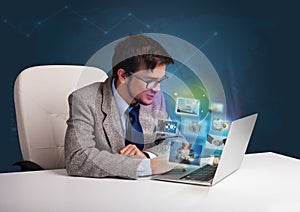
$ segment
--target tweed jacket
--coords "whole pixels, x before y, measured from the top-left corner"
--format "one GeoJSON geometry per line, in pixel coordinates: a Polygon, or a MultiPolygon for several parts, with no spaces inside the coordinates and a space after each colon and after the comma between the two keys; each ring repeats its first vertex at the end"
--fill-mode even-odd
{"type": "MultiPolygon", "coordinates": [[[[69,175],[91,177],[113,177],[136,178],[136,171],[142,159],[142,157],[122,155],[117,153],[125,147],[124,137],[122,132],[121,123],[112,90],[112,78],[108,77],[105,82],[94,83],[73,92],[68,98],[69,104],[69,118],[67,121],[67,129],[65,137],[65,166],[69,175]]],[[[163,95],[160,91],[156,95],[151,105],[145,106],[141,105],[139,118],[144,134],[144,150],[151,152],[157,155],[164,153],[169,150],[169,144],[168,140],[173,138],[168,138],[155,134],[155,127],[158,119],[168,119],[166,111],[163,95]]]]}

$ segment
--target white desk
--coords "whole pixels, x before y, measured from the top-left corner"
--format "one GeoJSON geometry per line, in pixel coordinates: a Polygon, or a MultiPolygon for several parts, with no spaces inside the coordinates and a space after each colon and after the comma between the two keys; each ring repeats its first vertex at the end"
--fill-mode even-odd
{"type": "Polygon", "coordinates": [[[0,174],[0,211],[6,212],[29,211],[48,212],[60,211],[65,212],[88,211],[106,212],[113,211],[125,212],[129,211],[154,212],[160,211],[209,212],[219,211],[230,212],[235,211],[239,212],[278,211],[300,211],[300,160],[295,159],[272,153],[247,154],[240,169],[213,187],[209,187],[163,182],[146,179],[136,180],[106,179],[97,179],[74,177],[67,176],[65,170],[51,170],[47,171],[0,174]]]}

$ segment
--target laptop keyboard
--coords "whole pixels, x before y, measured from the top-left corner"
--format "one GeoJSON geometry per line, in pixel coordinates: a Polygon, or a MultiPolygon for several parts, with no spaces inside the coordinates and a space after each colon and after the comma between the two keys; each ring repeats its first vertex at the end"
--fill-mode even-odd
{"type": "Polygon", "coordinates": [[[188,174],[180,178],[183,179],[190,180],[207,181],[211,180],[213,178],[216,171],[217,166],[213,166],[208,164],[188,174]]]}

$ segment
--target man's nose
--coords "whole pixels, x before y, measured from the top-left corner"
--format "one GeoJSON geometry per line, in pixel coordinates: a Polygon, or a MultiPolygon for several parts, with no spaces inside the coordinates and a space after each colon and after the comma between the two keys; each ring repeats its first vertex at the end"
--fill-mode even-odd
{"type": "Polygon", "coordinates": [[[156,92],[160,91],[160,84],[159,82],[156,86],[151,89],[152,90],[156,92]]]}

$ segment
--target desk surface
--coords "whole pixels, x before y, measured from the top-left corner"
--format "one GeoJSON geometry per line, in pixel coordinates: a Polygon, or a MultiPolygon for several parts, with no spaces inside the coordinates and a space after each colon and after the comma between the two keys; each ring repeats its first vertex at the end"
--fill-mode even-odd
{"type": "Polygon", "coordinates": [[[210,187],[164,182],[145,179],[133,180],[84,178],[67,176],[65,170],[53,170],[32,172],[5,173],[0,175],[0,211],[28,211],[32,212],[37,211],[62,211],[67,212],[98,211],[132,211],[149,211],[153,212],[164,211],[207,211],[211,212],[218,211],[264,211],[300,211],[300,160],[272,153],[247,154],[240,169],[214,186],[210,187]]]}

